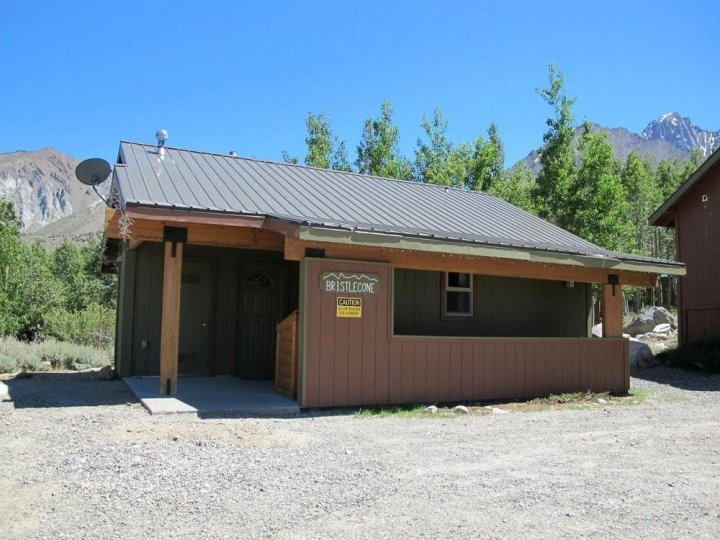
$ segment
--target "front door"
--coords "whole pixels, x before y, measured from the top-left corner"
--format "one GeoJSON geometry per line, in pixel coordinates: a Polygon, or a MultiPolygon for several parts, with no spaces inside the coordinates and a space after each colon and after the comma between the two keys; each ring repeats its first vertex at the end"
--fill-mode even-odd
{"type": "Polygon", "coordinates": [[[247,379],[274,379],[275,344],[276,326],[282,316],[283,282],[283,270],[279,268],[257,267],[245,267],[239,271],[238,328],[238,341],[237,376],[247,379]]]}
{"type": "Polygon", "coordinates": [[[178,369],[180,375],[205,375],[212,374],[213,369],[212,356],[212,342],[214,329],[215,273],[215,262],[207,260],[188,258],[184,258],[182,272],[180,328],[179,345],[179,358],[178,369]]]}

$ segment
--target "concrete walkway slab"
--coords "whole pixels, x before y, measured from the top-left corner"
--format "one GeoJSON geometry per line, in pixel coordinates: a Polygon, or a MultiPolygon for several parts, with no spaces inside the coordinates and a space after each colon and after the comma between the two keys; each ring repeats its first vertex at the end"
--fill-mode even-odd
{"type": "Polygon", "coordinates": [[[159,377],[147,377],[127,377],[123,379],[147,410],[152,414],[174,414],[191,413],[202,417],[223,416],[291,416],[300,412],[297,402],[283,396],[276,391],[272,381],[250,381],[228,376],[212,377],[179,377],[176,396],[169,396],[159,393],[159,377]]]}

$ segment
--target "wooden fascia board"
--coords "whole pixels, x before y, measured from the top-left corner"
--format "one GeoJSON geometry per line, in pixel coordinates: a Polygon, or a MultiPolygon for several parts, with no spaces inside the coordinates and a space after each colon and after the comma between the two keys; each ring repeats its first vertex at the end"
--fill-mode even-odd
{"type": "Polygon", "coordinates": [[[552,280],[557,281],[572,281],[582,283],[608,283],[608,274],[620,274],[621,284],[648,287],[656,286],[657,274],[650,272],[640,272],[566,265],[525,260],[415,251],[402,249],[286,239],[285,244],[285,258],[289,260],[303,260],[306,247],[325,249],[326,257],[331,258],[388,263],[398,268],[432,271],[451,271],[519,278],[552,280]]]}
{"type": "Polygon", "coordinates": [[[131,219],[142,219],[187,224],[194,223],[208,225],[218,225],[228,227],[262,228],[265,221],[265,217],[259,216],[245,216],[234,214],[228,214],[198,211],[175,210],[160,208],[136,207],[127,207],[124,214],[131,219]]]}

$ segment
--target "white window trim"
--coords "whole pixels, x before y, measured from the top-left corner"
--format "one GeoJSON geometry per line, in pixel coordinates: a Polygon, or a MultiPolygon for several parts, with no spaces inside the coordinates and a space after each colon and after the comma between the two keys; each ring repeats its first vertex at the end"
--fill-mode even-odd
{"type": "Polygon", "coordinates": [[[474,281],[474,275],[467,272],[445,272],[444,275],[443,300],[443,316],[450,317],[473,317],[474,299],[473,287],[474,281]],[[447,292],[458,292],[469,293],[469,312],[460,312],[448,311],[447,306],[447,292]],[[469,274],[469,287],[455,287],[449,285],[449,273],[464,274],[469,274]]]}

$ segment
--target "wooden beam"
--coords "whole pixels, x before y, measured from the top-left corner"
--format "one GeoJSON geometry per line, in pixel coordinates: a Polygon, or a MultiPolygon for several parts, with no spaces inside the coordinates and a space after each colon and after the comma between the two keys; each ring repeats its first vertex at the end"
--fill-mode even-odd
{"type": "Polygon", "coordinates": [[[657,278],[655,274],[545,263],[506,259],[413,251],[405,250],[305,241],[285,238],[285,259],[290,260],[303,260],[305,247],[323,248],[327,258],[332,258],[390,263],[399,268],[436,271],[449,271],[522,278],[591,283],[606,283],[610,273],[622,275],[623,284],[649,287],[654,286],[657,278]]]}
{"type": "Polygon", "coordinates": [[[164,264],[162,304],[159,384],[159,393],[167,393],[169,385],[169,394],[175,394],[177,390],[179,340],[180,308],[183,245],[182,242],[165,241],[164,246],[164,264]]]}
{"type": "Polygon", "coordinates": [[[602,294],[602,325],[603,337],[622,337],[623,333],[623,304],[622,287],[619,283],[614,285],[604,282],[602,294]]]}
{"type": "Polygon", "coordinates": [[[298,238],[299,234],[299,225],[295,223],[291,223],[276,218],[268,217],[264,221],[263,229],[279,233],[286,237],[294,238],[298,238]]]}
{"type": "MultiPolygon", "coordinates": [[[[189,223],[174,220],[170,221],[140,218],[135,216],[129,228],[129,240],[131,250],[144,241],[163,242],[163,232],[165,225],[178,226],[185,226],[188,230],[188,243],[191,244],[273,251],[284,251],[284,239],[281,234],[255,227],[245,227],[198,223],[189,223]]],[[[122,238],[120,227],[120,212],[109,208],[106,214],[105,237],[110,238],[122,238]]]]}

